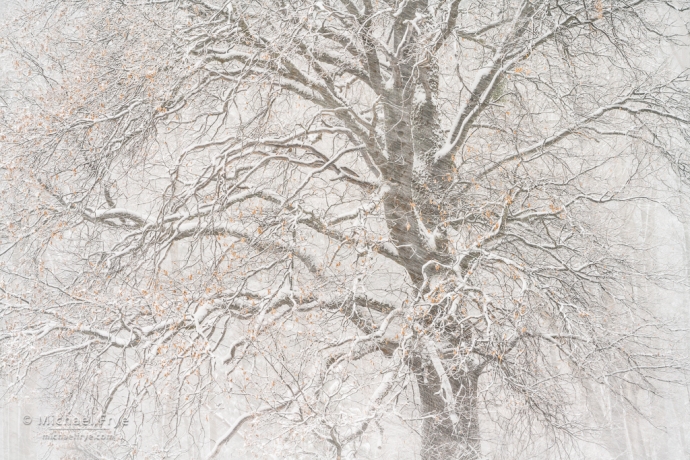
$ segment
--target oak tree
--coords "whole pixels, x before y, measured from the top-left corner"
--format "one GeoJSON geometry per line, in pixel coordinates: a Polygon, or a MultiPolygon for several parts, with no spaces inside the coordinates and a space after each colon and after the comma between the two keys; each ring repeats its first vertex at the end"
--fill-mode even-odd
{"type": "Polygon", "coordinates": [[[653,391],[655,380],[673,380],[677,364],[653,305],[634,293],[635,285],[651,277],[638,266],[624,211],[651,197],[651,176],[666,168],[686,179],[690,116],[688,72],[675,72],[659,50],[683,44],[685,2],[651,0],[137,0],[40,0],[17,16],[4,35],[3,47],[15,64],[0,107],[3,149],[0,334],[3,372],[16,388],[32,373],[49,367],[54,388],[65,405],[107,415],[116,404],[141,424],[149,412],[172,423],[203,424],[205,416],[227,418],[227,431],[198,451],[214,458],[242,428],[251,425],[284,458],[363,456],[361,437],[397,418],[419,441],[421,459],[473,459],[501,452],[488,433],[509,433],[517,444],[567,456],[567,440],[588,426],[571,408],[580,390],[599,385],[615,393],[622,383],[653,391]],[[210,403],[243,407],[243,415],[231,417],[210,403]]]}

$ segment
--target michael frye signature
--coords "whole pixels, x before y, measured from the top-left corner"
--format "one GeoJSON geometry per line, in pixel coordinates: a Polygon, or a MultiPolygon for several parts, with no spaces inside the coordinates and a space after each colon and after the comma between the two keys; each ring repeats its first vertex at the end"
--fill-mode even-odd
{"type": "Polygon", "coordinates": [[[22,419],[23,424],[27,426],[32,425],[39,428],[43,431],[39,437],[43,441],[118,441],[123,439],[122,435],[114,432],[115,428],[124,428],[130,423],[127,418],[116,419],[104,416],[98,417],[89,417],[69,415],[50,415],[34,417],[30,415],[24,415],[22,419]]]}

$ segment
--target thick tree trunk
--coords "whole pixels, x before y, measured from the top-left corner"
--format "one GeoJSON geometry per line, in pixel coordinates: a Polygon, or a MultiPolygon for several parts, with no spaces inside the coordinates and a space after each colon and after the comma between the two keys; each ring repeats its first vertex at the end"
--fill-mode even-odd
{"type": "Polygon", "coordinates": [[[443,391],[440,380],[433,368],[426,367],[416,375],[421,400],[422,412],[424,419],[422,427],[422,444],[421,459],[426,460],[473,460],[478,458],[480,454],[480,443],[477,404],[477,378],[473,375],[465,375],[459,378],[448,378],[454,394],[454,406],[449,406],[443,398],[443,391]]]}
{"type": "MultiPolygon", "coordinates": [[[[452,158],[439,165],[434,165],[434,154],[440,146],[443,138],[437,104],[439,77],[439,67],[432,57],[421,65],[415,46],[415,31],[409,26],[418,13],[427,9],[429,4],[428,0],[411,0],[405,2],[397,14],[393,30],[393,48],[400,54],[392,73],[393,89],[384,91],[385,140],[387,159],[380,169],[390,188],[383,203],[391,241],[396,247],[400,260],[417,289],[429,290],[424,271],[425,264],[434,261],[444,264],[451,260],[445,240],[445,228],[437,228],[446,214],[443,201],[449,198],[446,190],[453,167],[452,158]]],[[[477,413],[477,375],[470,373],[444,376],[445,383],[437,370],[420,353],[414,353],[410,364],[419,388],[423,421],[422,460],[473,460],[478,458],[480,449],[477,413]]]]}

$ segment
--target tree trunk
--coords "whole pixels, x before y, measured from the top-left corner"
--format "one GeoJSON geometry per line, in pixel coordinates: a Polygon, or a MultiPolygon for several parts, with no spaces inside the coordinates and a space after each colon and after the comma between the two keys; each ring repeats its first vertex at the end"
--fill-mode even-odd
{"type": "Polygon", "coordinates": [[[443,391],[440,379],[432,367],[424,367],[416,376],[419,390],[423,417],[421,459],[426,460],[473,460],[479,458],[480,452],[480,445],[477,402],[477,377],[472,374],[466,374],[456,378],[449,377],[449,381],[454,394],[454,407],[448,405],[443,397],[443,391]]]}

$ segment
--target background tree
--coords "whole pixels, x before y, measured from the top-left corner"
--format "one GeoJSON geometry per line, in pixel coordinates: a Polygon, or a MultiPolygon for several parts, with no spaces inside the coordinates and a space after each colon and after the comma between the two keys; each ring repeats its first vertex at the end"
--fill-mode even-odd
{"type": "Polygon", "coordinates": [[[581,388],[598,385],[617,392],[621,382],[653,391],[655,381],[672,381],[680,366],[651,305],[633,287],[651,276],[640,269],[626,229],[626,210],[669,190],[653,177],[669,166],[684,178],[690,113],[687,74],[667,71],[658,47],[683,40],[675,22],[687,4],[664,1],[414,0],[57,2],[44,0],[22,14],[5,38],[5,48],[15,55],[18,85],[5,91],[2,111],[4,162],[2,349],[6,374],[20,387],[31,370],[50,368],[61,400],[70,409],[107,415],[117,404],[143,424],[145,409],[179,424],[186,414],[201,423],[214,401],[237,401],[246,409],[206,453],[213,458],[247,421],[261,422],[263,436],[282,439],[298,459],[310,451],[339,458],[356,453],[362,435],[387,416],[401,418],[420,438],[423,459],[473,459],[495,450],[487,433],[512,431],[516,445],[567,454],[567,440],[588,426],[570,410],[581,388]]]}

